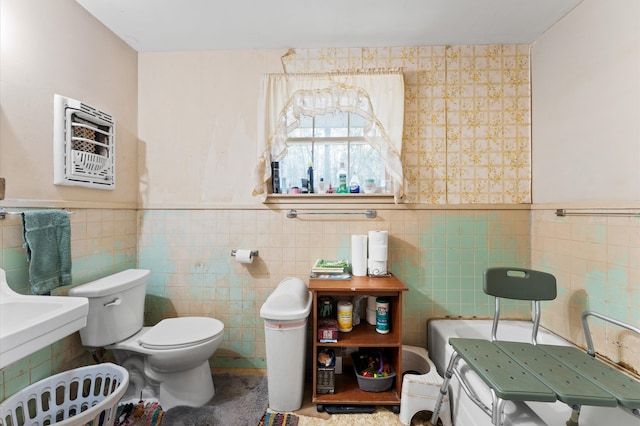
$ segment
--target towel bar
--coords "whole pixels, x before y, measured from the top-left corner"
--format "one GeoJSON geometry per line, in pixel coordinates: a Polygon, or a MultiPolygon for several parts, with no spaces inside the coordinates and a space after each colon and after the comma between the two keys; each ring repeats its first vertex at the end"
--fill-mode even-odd
{"type": "Polygon", "coordinates": [[[314,215],[332,214],[349,215],[363,215],[367,218],[371,219],[376,218],[377,214],[376,210],[372,209],[367,209],[363,211],[333,211],[329,210],[325,211],[324,210],[316,211],[299,211],[294,209],[290,209],[286,214],[287,218],[295,218],[299,215],[303,214],[314,215]]]}
{"type": "MultiPolygon", "coordinates": [[[[0,207],[0,220],[2,220],[6,218],[6,215],[19,215],[23,213],[23,211],[7,211],[4,207],[0,207]]],[[[68,214],[73,214],[73,212],[67,211],[68,214]]]]}
{"type": "Polygon", "coordinates": [[[559,217],[563,217],[571,215],[579,215],[588,216],[586,215],[595,216],[629,216],[631,217],[640,216],[640,212],[624,211],[568,211],[565,209],[556,209],[555,214],[559,217]]]}

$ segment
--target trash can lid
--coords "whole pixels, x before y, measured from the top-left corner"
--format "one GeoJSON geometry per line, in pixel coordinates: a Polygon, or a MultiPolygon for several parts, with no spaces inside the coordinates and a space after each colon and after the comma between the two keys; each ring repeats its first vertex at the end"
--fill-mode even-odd
{"type": "Polygon", "coordinates": [[[270,295],[262,306],[260,312],[260,316],[265,319],[276,320],[292,320],[303,319],[307,317],[311,311],[312,295],[307,286],[301,279],[290,277],[283,280],[270,295]]]}

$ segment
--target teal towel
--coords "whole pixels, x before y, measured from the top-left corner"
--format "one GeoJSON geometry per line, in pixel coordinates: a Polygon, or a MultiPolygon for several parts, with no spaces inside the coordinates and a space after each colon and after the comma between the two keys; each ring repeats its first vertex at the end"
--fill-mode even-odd
{"type": "Polygon", "coordinates": [[[40,295],[49,293],[53,289],[63,285],[71,284],[71,263],[70,222],[67,212],[56,210],[41,210],[37,211],[27,211],[22,214],[24,229],[24,236],[27,259],[30,263],[29,270],[31,293],[40,295]]]}

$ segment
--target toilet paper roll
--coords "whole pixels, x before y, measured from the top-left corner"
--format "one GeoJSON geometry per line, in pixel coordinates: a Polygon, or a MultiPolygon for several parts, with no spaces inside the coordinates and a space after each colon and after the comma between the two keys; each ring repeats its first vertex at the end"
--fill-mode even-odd
{"type": "Polygon", "coordinates": [[[375,311],[376,307],[376,300],[377,296],[368,296],[367,301],[367,310],[371,310],[375,311]]]}
{"type": "Polygon", "coordinates": [[[368,324],[376,326],[376,310],[374,309],[367,309],[366,312],[366,317],[368,324]]]}
{"type": "Polygon", "coordinates": [[[388,231],[369,231],[368,238],[368,258],[379,261],[387,261],[388,241],[388,231]]]}
{"type": "Polygon", "coordinates": [[[253,261],[253,257],[251,253],[251,250],[245,249],[239,249],[237,250],[236,251],[235,258],[237,262],[245,264],[251,264],[253,261]]]}
{"type": "Polygon", "coordinates": [[[367,235],[352,235],[352,275],[357,276],[366,276],[367,272],[367,235]]]}
{"type": "Polygon", "coordinates": [[[374,231],[369,231],[368,235],[369,239],[369,246],[388,246],[388,232],[386,231],[372,230],[374,231]]]}
{"type": "Polygon", "coordinates": [[[370,259],[368,261],[368,274],[371,276],[386,275],[387,273],[387,262],[385,261],[378,261],[370,259]]]}
{"type": "Polygon", "coordinates": [[[378,261],[385,261],[389,258],[387,258],[388,254],[388,250],[387,246],[369,246],[369,259],[375,260],[378,261]]]}

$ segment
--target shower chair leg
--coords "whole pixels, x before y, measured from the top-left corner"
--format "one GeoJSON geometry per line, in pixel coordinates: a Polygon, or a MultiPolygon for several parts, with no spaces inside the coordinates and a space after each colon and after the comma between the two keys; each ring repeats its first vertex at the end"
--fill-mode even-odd
{"type": "Polygon", "coordinates": [[[441,386],[429,424],[432,426],[436,426],[437,424],[439,413],[441,409],[444,399],[448,391],[448,386],[451,379],[453,375],[455,367],[460,359],[460,356],[455,350],[451,358],[448,366],[445,372],[444,380],[441,386]]]}

